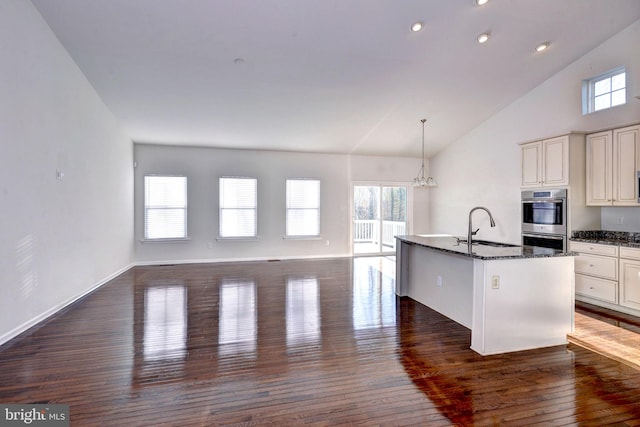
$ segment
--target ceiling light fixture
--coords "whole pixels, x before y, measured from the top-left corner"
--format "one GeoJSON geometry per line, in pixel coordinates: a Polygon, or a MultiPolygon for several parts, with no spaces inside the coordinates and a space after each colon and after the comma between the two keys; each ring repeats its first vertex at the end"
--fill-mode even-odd
{"type": "Polygon", "coordinates": [[[541,52],[545,50],[549,47],[550,43],[549,42],[545,42],[540,44],[535,48],[536,52],[541,52]]]}
{"type": "Polygon", "coordinates": [[[476,0],[476,4],[479,6],[481,6],[487,3],[489,1],[487,0],[476,0]]]}
{"type": "Polygon", "coordinates": [[[436,181],[430,176],[427,178],[425,178],[425,157],[424,150],[425,152],[424,130],[424,126],[427,119],[421,119],[422,127],[422,163],[421,168],[417,177],[413,181],[413,187],[436,187],[437,185],[436,181]]]}
{"type": "Polygon", "coordinates": [[[412,32],[418,32],[423,29],[424,24],[421,22],[414,22],[416,23],[412,24],[411,29],[412,32]]]}
{"type": "Polygon", "coordinates": [[[480,43],[484,43],[489,40],[490,34],[489,32],[488,32],[484,32],[477,37],[477,41],[480,43]]]}

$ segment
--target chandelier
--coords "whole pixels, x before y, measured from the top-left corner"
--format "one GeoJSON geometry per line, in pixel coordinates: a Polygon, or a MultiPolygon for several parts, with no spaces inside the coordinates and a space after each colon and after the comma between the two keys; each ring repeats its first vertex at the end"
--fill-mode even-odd
{"type": "Polygon", "coordinates": [[[425,157],[424,150],[425,152],[424,130],[424,126],[427,119],[421,119],[422,127],[422,163],[421,168],[417,177],[413,179],[413,187],[436,187],[437,185],[436,181],[430,176],[425,179],[425,157]]]}

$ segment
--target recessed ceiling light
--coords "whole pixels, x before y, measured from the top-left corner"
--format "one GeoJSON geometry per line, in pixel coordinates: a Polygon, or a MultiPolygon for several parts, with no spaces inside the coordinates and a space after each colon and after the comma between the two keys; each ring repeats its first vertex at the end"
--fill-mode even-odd
{"type": "Polygon", "coordinates": [[[489,1],[487,0],[476,0],[476,4],[480,6],[481,6],[487,3],[489,1]]]}
{"type": "Polygon", "coordinates": [[[415,23],[411,25],[411,31],[414,32],[418,32],[423,29],[423,23],[421,22],[415,22],[415,23]]]}
{"type": "Polygon", "coordinates": [[[484,43],[489,40],[490,34],[489,32],[488,32],[484,32],[477,37],[477,41],[480,43],[484,43]]]}
{"type": "Polygon", "coordinates": [[[550,43],[549,42],[545,42],[540,44],[535,48],[536,52],[541,52],[545,50],[549,47],[550,43]]]}

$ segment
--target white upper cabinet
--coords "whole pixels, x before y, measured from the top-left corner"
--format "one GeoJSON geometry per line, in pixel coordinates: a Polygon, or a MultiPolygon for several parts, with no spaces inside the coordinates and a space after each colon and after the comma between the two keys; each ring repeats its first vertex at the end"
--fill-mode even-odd
{"type": "Polygon", "coordinates": [[[640,168],[640,126],[633,126],[624,128],[587,135],[586,178],[586,200],[588,206],[638,206],[638,185],[637,172],[640,168]]]}
{"type": "Polygon", "coordinates": [[[521,147],[522,175],[522,187],[537,187],[541,185],[542,179],[542,145],[541,141],[532,143],[524,144],[521,147]]]}
{"type": "Polygon", "coordinates": [[[587,136],[586,173],[586,199],[587,205],[595,206],[612,205],[612,183],[613,179],[612,164],[612,131],[606,131],[587,136]]]}
{"type": "Polygon", "coordinates": [[[563,186],[569,185],[569,135],[533,142],[521,144],[521,150],[522,174],[521,187],[528,187],[563,186]]]}

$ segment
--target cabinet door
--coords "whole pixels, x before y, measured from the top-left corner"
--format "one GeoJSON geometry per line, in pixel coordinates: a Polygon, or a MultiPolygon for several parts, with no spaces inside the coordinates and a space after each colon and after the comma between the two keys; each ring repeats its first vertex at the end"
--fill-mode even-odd
{"type": "Polygon", "coordinates": [[[521,160],[522,174],[521,187],[539,187],[542,183],[541,171],[542,153],[542,142],[534,142],[521,145],[521,160]]]}
{"type": "Polygon", "coordinates": [[[606,206],[612,204],[612,131],[606,131],[587,136],[586,145],[587,150],[586,155],[586,204],[592,206],[606,206]]]}
{"type": "Polygon", "coordinates": [[[640,262],[637,261],[621,260],[620,267],[620,293],[619,304],[623,306],[640,310],[640,262]]]}
{"type": "Polygon", "coordinates": [[[638,140],[640,126],[635,126],[626,128],[613,130],[613,204],[620,206],[637,206],[638,190],[637,176],[639,151],[638,140]]]}
{"type": "Polygon", "coordinates": [[[569,139],[567,135],[561,137],[545,140],[543,142],[542,180],[544,186],[560,186],[569,184],[569,139]]]}

